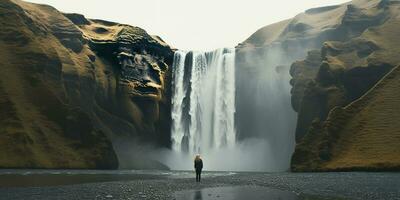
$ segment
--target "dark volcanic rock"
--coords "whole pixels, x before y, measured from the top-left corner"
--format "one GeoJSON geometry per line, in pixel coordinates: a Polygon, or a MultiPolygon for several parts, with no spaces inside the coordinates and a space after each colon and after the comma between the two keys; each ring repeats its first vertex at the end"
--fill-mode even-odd
{"type": "MultiPolygon", "coordinates": [[[[346,134],[350,135],[347,130],[336,133],[330,124],[334,123],[341,128],[346,122],[340,119],[348,119],[345,113],[339,111],[335,112],[334,122],[328,120],[331,113],[339,107],[345,108],[358,99],[362,97],[394,67],[400,63],[399,48],[399,2],[388,0],[359,0],[336,6],[332,6],[307,10],[293,18],[267,26],[259,30],[238,46],[237,65],[247,69],[239,69],[241,74],[249,73],[252,69],[256,74],[264,71],[260,69],[268,67],[269,59],[278,60],[276,65],[283,65],[287,62],[294,62],[290,69],[291,81],[291,105],[298,114],[296,129],[296,139],[297,145],[292,160],[292,170],[317,170],[352,169],[360,169],[364,167],[372,166],[374,158],[377,162],[377,157],[365,158],[362,151],[336,153],[335,148],[340,145],[330,141],[335,141],[335,137],[344,138],[346,134]],[[352,165],[346,166],[345,162],[337,163],[329,168],[322,164],[334,158],[340,160],[343,155],[352,155],[349,157],[361,160],[358,164],[348,161],[352,165]],[[265,56],[264,61],[255,66],[250,58],[258,61],[266,52],[276,48],[280,48],[281,56],[265,56]],[[330,126],[332,131],[326,131],[324,127],[330,126]]],[[[240,95],[237,101],[237,114],[244,111],[257,112],[256,104],[242,104],[242,100],[240,95]]],[[[370,148],[365,146],[359,148],[376,149],[376,155],[385,156],[386,149],[381,149],[379,144],[372,139],[365,139],[365,144],[371,144],[370,148]]],[[[241,130],[241,123],[251,124],[254,119],[247,120],[250,116],[245,119],[238,120],[238,130],[241,130]]],[[[372,118],[367,118],[359,126],[372,122],[372,118]]],[[[385,160],[382,169],[392,165],[385,160]]],[[[276,119],[265,117],[265,124],[276,119]]],[[[356,121],[363,117],[356,115],[351,118],[356,121]]],[[[252,126],[247,125],[243,130],[251,130],[252,126]]],[[[290,118],[286,117],[286,123],[290,126],[290,118]]],[[[345,138],[349,141],[356,141],[356,138],[345,138]]],[[[389,137],[394,139],[394,135],[388,133],[389,137]]],[[[350,147],[351,143],[342,146],[350,147]]],[[[379,169],[375,164],[373,169],[379,169]]],[[[387,114],[388,118],[395,117],[387,114]]],[[[250,92],[244,96],[251,96],[250,92]]]]}
{"type": "Polygon", "coordinates": [[[64,17],[65,16],[75,24],[78,25],[90,25],[90,21],[85,18],[84,15],[79,14],[75,13],[64,13],[64,17]]]}
{"type": "Polygon", "coordinates": [[[307,132],[311,124],[314,120],[325,120],[329,111],[336,106],[344,106],[360,97],[381,79],[394,65],[386,63],[368,63],[368,57],[374,52],[380,49],[374,42],[361,39],[356,39],[345,43],[337,42],[329,42],[325,43],[321,51],[320,59],[314,57],[314,61],[320,60],[320,62],[313,62],[313,58],[309,55],[304,61],[293,63],[291,74],[293,77],[292,82],[293,86],[292,93],[292,102],[294,107],[299,113],[296,134],[297,141],[299,141],[307,132]],[[309,70],[314,68],[314,72],[309,70]],[[315,73],[317,68],[319,72],[315,73]],[[308,73],[308,76],[303,74],[308,73]]]}
{"type": "MultiPolygon", "coordinates": [[[[397,161],[386,159],[389,154],[385,153],[391,146],[381,149],[379,141],[384,138],[374,139],[373,135],[367,140],[361,143],[357,143],[357,134],[361,134],[360,130],[368,131],[362,128],[364,123],[369,124],[378,123],[372,118],[365,119],[371,114],[367,112],[362,115],[353,115],[353,109],[351,113],[343,111],[341,107],[345,110],[350,109],[353,102],[363,98],[392,68],[400,63],[400,59],[392,51],[398,52],[397,43],[388,41],[396,41],[393,31],[398,30],[398,21],[392,16],[398,16],[398,12],[387,12],[391,9],[399,7],[393,3],[390,7],[383,8],[379,6],[383,1],[376,5],[362,9],[352,5],[348,6],[341,23],[346,27],[352,27],[354,31],[364,30],[360,37],[352,38],[345,42],[332,41],[324,43],[321,52],[321,61],[317,75],[310,81],[314,84],[308,84],[304,89],[305,81],[301,84],[294,84],[292,100],[294,107],[299,112],[296,134],[298,144],[292,159],[292,169],[296,171],[323,170],[385,170],[396,169],[397,161]],[[374,153],[364,151],[353,151],[343,152],[344,150],[353,148],[362,148],[375,149],[374,153]],[[358,124],[360,119],[367,120],[358,125],[357,129],[350,130],[346,127],[358,124]],[[344,142],[344,138],[351,140],[352,144],[344,142]],[[359,159],[358,163],[351,159],[359,159]],[[377,162],[382,164],[379,168],[377,162]],[[381,156],[375,157],[375,153],[381,156]],[[387,18],[392,15],[390,19],[387,18]]],[[[301,72],[292,73],[294,83],[301,78],[301,72]]],[[[388,120],[397,117],[381,110],[388,120]]],[[[396,131],[387,127],[382,129],[388,131],[386,135],[396,131]]],[[[304,67],[299,67],[295,64],[291,67],[295,67],[304,72],[304,67]]],[[[385,87],[384,91],[392,86],[387,85],[378,87],[385,87]]]]}
{"type": "Polygon", "coordinates": [[[79,14],[63,14],[50,6],[33,4],[20,1],[5,0],[0,3],[0,23],[1,27],[0,36],[1,41],[0,46],[1,79],[0,84],[0,121],[1,127],[0,142],[1,146],[0,167],[15,168],[109,168],[141,166],[135,163],[130,166],[122,161],[129,159],[130,164],[136,161],[122,156],[128,145],[142,141],[167,148],[170,144],[169,138],[170,106],[170,69],[173,53],[169,46],[156,37],[150,36],[140,28],[99,20],[90,20],[79,14]],[[112,146],[119,140],[130,142],[125,146],[112,146]]]}

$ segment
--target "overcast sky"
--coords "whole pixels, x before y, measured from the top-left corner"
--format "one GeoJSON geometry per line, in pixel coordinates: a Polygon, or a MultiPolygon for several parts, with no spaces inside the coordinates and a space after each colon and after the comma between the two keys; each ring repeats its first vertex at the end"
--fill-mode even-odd
{"type": "Polygon", "coordinates": [[[51,5],[64,12],[72,12],[84,14],[87,18],[95,18],[129,24],[143,28],[151,34],[159,35],[169,44],[174,47],[181,49],[192,50],[208,50],[223,47],[233,47],[247,38],[258,29],[266,25],[286,19],[290,18],[310,8],[337,4],[346,2],[349,0],[233,0],[110,0],[28,0],[31,2],[43,3],[51,5]]]}

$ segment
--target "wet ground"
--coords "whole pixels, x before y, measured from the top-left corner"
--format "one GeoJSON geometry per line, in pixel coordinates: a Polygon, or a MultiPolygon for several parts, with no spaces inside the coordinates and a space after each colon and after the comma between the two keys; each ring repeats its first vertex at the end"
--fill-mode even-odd
{"type": "Polygon", "coordinates": [[[268,199],[310,200],[359,199],[365,199],[400,200],[400,173],[245,173],[223,172],[204,172],[202,182],[196,184],[192,172],[170,171],[114,171],[62,170],[0,170],[0,199],[135,199],[173,199],[214,200],[241,199],[249,200],[268,199]]]}
{"type": "Polygon", "coordinates": [[[309,195],[303,195],[292,192],[275,189],[270,188],[266,187],[254,186],[232,186],[230,187],[224,187],[206,188],[202,189],[185,191],[177,192],[174,195],[174,199],[179,200],[246,200],[244,199],[253,200],[291,200],[314,199],[336,199],[338,198],[326,197],[326,198],[309,195]]]}

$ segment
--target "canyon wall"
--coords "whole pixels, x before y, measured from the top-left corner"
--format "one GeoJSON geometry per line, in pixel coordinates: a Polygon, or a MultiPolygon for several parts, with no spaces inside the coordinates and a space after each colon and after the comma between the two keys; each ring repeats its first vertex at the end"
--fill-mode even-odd
{"type": "MultiPolygon", "coordinates": [[[[283,87],[279,88],[276,82],[264,81],[261,87],[265,95],[260,104],[245,100],[249,96],[256,95],[260,92],[247,86],[238,86],[237,91],[244,91],[245,95],[238,93],[238,111],[239,138],[248,130],[254,129],[255,121],[262,124],[258,134],[275,138],[276,147],[272,147],[277,153],[272,155],[285,159],[281,153],[290,151],[290,139],[288,147],[279,142],[276,138],[296,139],[296,147],[290,163],[292,171],[318,171],[363,169],[380,170],[393,169],[400,164],[397,160],[389,160],[398,155],[399,150],[397,146],[399,130],[396,126],[388,126],[381,131],[372,129],[373,134],[382,134],[382,138],[388,142],[388,149],[381,148],[382,140],[377,140],[376,135],[365,136],[363,141],[357,141],[357,137],[368,133],[361,129],[355,133],[354,129],[349,133],[347,127],[343,112],[335,112],[334,117],[329,118],[334,110],[348,105],[363,96],[369,90],[400,62],[398,55],[399,5],[399,1],[381,0],[368,1],[364,0],[355,0],[341,5],[309,9],[293,18],[267,26],[259,30],[244,42],[238,45],[238,64],[244,71],[237,74],[254,73],[244,78],[253,81],[255,76],[262,77],[254,80],[269,80],[272,76],[285,77],[289,72],[291,77],[290,83],[292,87],[290,91],[291,96],[287,96],[287,88],[283,87]],[[291,106],[297,113],[297,122],[292,122],[290,111],[281,106],[287,98],[291,98],[291,106]],[[257,114],[264,111],[259,108],[267,107],[273,98],[280,98],[280,103],[272,104],[280,109],[264,109],[265,116],[259,118],[257,114]],[[239,116],[247,110],[252,110],[245,120],[239,116]],[[342,160],[346,155],[347,161],[352,158],[356,161],[347,163],[342,160]],[[335,124],[336,129],[329,129],[331,123],[335,124]],[[342,144],[342,138],[347,138],[346,143],[342,144]],[[279,127],[280,121],[285,121],[284,125],[279,127]],[[387,149],[394,150],[389,156],[387,149]],[[277,92],[267,88],[274,87],[277,92]],[[242,105],[239,102],[251,102],[242,105]],[[363,147],[371,151],[362,151],[363,147]],[[326,165],[332,161],[336,164],[326,165]],[[337,158],[340,162],[334,162],[337,158]],[[351,151],[352,147],[357,150],[351,151]]],[[[398,119],[393,112],[375,113],[382,119],[398,119]]],[[[373,118],[363,118],[365,124],[372,123],[373,118]]],[[[359,115],[354,115],[352,119],[358,119],[359,115]]],[[[391,103],[392,109],[397,109],[391,103]]]]}
{"type": "MultiPolygon", "coordinates": [[[[146,167],[134,160],[132,151],[136,144],[147,144],[166,147],[170,146],[170,86],[173,50],[158,37],[149,35],[143,30],[137,27],[99,20],[92,20],[78,14],[64,14],[49,6],[16,1],[5,0],[0,2],[0,77],[0,129],[0,168],[115,168],[119,167],[139,168],[146,167]]],[[[159,165],[154,162],[148,161],[149,165],[159,165]]]]}
{"type": "Polygon", "coordinates": [[[398,170],[400,165],[398,157],[400,150],[398,146],[399,140],[399,127],[389,122],[393,120],[399,120],[398,107],[395,102],[397,98],[395,93],[397,74],[396,70],[390,71],[400,63],[398,55],[400,53],[398,36],[400,32],[399,13],[400,5],[398,1],[369,1],[359,5],[348,5],[348,9],[359,14],[348,15],[352,18],[343,22],[355,27],[364,25],[365,29],[359,37],[352,37],[345,41],[328,41],[324,43],[320,51],[313,51],[305,60],[294,63],[291,69],[295,92],[293,96],[299,112],[297,130],[298,145],[292,159],[292,171],[336,171],[359,170],[398,170]],[[312,74],[314,78],[305,78],[306,73],[312,74]],[[309,68],[318,69],[313,71],[309,68]]]}
{"type": "MultiPolygon", "coordinates": [[[[162,164],[144,155],[147,148],[171,148],[171,93],[172,67],[174,52],[160,37],[150,35],[141,28],[102,20],[88,19],[79,14],[64,14],[49,6],[23,2],[18,0],[2,0],[0,7],[0,168],[100,168],[105,169],[126,168],[167,168],[162,164]]],[[[354,0],[341,5],[310,9],[290,19],[270,25],[260,29],[236,47],[235,66],[235,124],[237,140],[253,148],[254,140],[261,144],[263,148],[256,148],[261,166],[258,170],[285,171],[398,170],[400,165],[399,154],[399,138],[400,128],[396,122],[400,119],[398,101],[398,67],[400,63],[400,2],[393,0],[354,0]]]]}

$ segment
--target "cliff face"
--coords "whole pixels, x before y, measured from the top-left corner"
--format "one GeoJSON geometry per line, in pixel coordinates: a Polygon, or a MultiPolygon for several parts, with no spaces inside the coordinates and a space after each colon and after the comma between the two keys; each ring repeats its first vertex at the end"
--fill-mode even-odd
{"type": "Polygon", "coordinates": [[[397,146],[400,127],[387,124],[390,120],[400,118],[391,110],[396,110],[398,106],[392,102],[392,98],[396,98],[394,92],[396,72],[393,72],[376,85],[388,72],[400,63],[398,55],[400,53],[398,36],[400,32],[399,13],[400,3],[392,1],[377,1],[359,11],[375,16],[379,13],[386,18],[379,25],[373,24],[369,27],[358,37],[354,37],[345,42],[330,41],[325,42],[321,50],[321,60],[313,78],[306,80],[310,83],[304,84],[295,71],[302,71],[308,61],[300,61],[292,65],[292,75],[294,79],[294,91],[303,89],[304,93],[294,94],[293,98],[298,100],[303,95],[298,104],[299,118],[296,135],[299,143],[293,156],[292,165],[292,170],[349,170],[354,169],[377,170],[388,170],[398,168],[400,164],[399,159],[394,159],[400,150],[397,146]],[[391,96],[388,90],[392,90],[393,94],[391,96]],[[374,105],[380,101],[382,105],[374,105]]]}
{"type": "Polygon", "coordinates": [[[0,167],[13,168],[98,168],[135,167],[123,163],[124,149],[119,149],[112,145],[124,141],[152,141],[159,146],[169,146],[170,98],[170,67],[172,63],[173,51],[160,38],[148,35],[145,31],[137,27],[98,20],[91,20],[77,14],[63,14],[49,6],[15,1],[5,0],[0,2],[0,71],[0,130],[0,167]]]}
{"type": "Polygon", "coordinates": [[[318,121],[314,122],[308,132],[303,138],[296,148],[292,161],[292,169],[295,171],[349,171],[353,170],[372,171],[396,171],[400,170],[400,160],[399,156],[400,152],[399,144],[400,140],[399,133],[400,127],[398,121],[400,118],[400,109],[399,105],[400,97],[398,92],[400,85],[400,67],[398,66],[393,69],[381,80],[363,96],[344,107],[336,107],[331,110],[326,120],[322,122],[318,121]]]}
{"type": "MultiPolygon", "coordinates": [[[[367,169],[380,170],[397,168],[400,164],[393,156],[398,155],[399,150],[396,144],[386,140],[397,141],[399,130],[395,125],[380,129],[371,128],[370,133],[363,133],[367,131],[361,128],[357,131],[348,129],[346,120],[354,120],[350,123],[353,128],[365,124],[373,123],[377,126],[379,120],[375,121],[374,114],[381,120],[388,119],[400,119],[392,112],[384,112],[380,113],[376,110],[364,118],[359,115],[348,114],[333,110],[350,109],[347,106],[364,95],[372,88],[390,71],[396,66],[400,64],[398,42],[400,5],[398,1],[382,0],[367,1],[363,0],[356,0],[340,5],[311,9],[291,19],[262,28],[243,43],[239,45],[239,63],[246,59],[245,55],[250,53],[254,58],[272,49],[279,49],[279,54],[284,54],[284,59],[280,63],[292,62],[290,69],[291,81],[291,103],[293,108],[298,114],[296,129],[296,148],[292,159],[291,168],[295,171],[330,170],[367,169]],[[384,139],[379,140],[372,134],[381,134],[384,139]],[[382,147],[382,141],[387,141],[388,148],[382,147]],[[357,139],[362,136],[363,141],[357,139]],[[326,164],[331,162],[335,164],[326,164]]],[[[384,107],[396,109],[394,104],[382,102],[384,107]]],[[[390,100],[390,96],[380,97],[380,101],[390,100]]],[[[388,87],[393,82],[378,87],[388,87]]],[[[250,61],[244,61],[244,66],[250,61]]]]}

